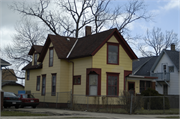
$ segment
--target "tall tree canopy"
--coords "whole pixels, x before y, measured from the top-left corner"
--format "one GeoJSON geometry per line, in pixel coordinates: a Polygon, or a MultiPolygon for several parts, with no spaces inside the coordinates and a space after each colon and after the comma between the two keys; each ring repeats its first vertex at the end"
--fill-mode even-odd
{"type": "Polygon", "coordinates": [[[33,24],[26,20],[20,24],[16,29],[17,33],[13,39],[13,45],[6,46],[6,53],[18,70],[21,71],[21,68],[32,60],[32,57],[27,55],[32,45],[39,45],[45,41],[44,34],[45,33],[42,29],[49,29],[46,32],[46,37],[48,33],[52,33],[56,35],[71,36],[77,38],[83,36],[83,32],[82,31],[86,25],[92,26],[92,33],[99,33],[102,29],[106,29],[117,28],[119,32],[125,35],[128,34],[128,25],[132,23],[141,19],[146,20],[150,20],[153,16],[147,12],[146,7],[143,1],[137,0],[130,0],[125,4],[119,4],[115,5],[112,0],[37,0],[29,2],[26,1],[22,2],[15,2],[10,8],[22,14],[23,18],[33,18],[33,24]]]}
{"type": "Polygon", "coordinates": [[[39,0],[33,4],[27,4],[24,2],[20,2],[22,3],[17,2],[12,5],[12,9],[13,9],[25,16],[33,16],[41,20],[54,34],[58,35],[62,35],[73,36],[77,38],[78,38],[81,30],[87,25],[92,25],[93,27],[92,31],[96,32],[96,33],[100,31],[102,28],[109,29],[115,27],[120,31],[118,32],[124,33],[124,31],[128,30],[128,24],[129,24],[140,19],[149,20],[153,17],[152,16],[151,14],[147,12],[146,7],[146,6],[143,1],[137,0],[132,0],[128,1],[128,3],[124,5],[120,4],[111,6],[113,5],[109,4],[114,1],[108,0],[55,0],[39,0]]]}
{"type": "Polygon", "coordinates": [[[163,49],[167,49],[172,43],[176,44],[177,48],[178,48],[180,40],[178,39],[178,35],[172,31],[167,31],[163,33],[161,30],[161,28],[155,28],[155,26],[152,30],[152,31],[147,30],[146,36],[143,39],[144,43],[140,44],[140,45],[139,49],[143,56],[158,56],[160,54],[163,49]]]}

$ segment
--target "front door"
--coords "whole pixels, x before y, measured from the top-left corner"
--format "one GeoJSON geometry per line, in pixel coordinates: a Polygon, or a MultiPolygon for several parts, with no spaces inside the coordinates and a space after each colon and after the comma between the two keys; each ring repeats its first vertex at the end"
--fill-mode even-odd
{"type": "Polygon", "coordinates": [[[136,93],[135,92],[135,82],[128,82],[128,92],[132,94],[136,93]]]}

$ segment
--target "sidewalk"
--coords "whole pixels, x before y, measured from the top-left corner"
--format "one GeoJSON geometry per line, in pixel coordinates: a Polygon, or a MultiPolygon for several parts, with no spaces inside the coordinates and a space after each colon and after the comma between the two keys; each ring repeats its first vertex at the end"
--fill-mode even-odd
{"type": "MultiPolygon", "coordinates": [[[[23,116],[19,117],[1,117],[1,119],[50,119],[48,118],[53,119],[74,119],[71,117],[75,117],[73,118],[77,119],[78,117],[82,117],[79,119],[86,119],[88,116],[88,119],[128,119],[143,119],[147,118],[152,119],[157,119],[157,117],[161,117],[174,116],[180,116],[178,115],[135,115],[121,114],[105,113],[88,112],[84,111],[76,111],[66,110],[56,109],[42,108],[38,108],[34,109],[30,108],[18,108],[20,109],[15,109],[13,110],[26,111],[34,113],[49,113],[57,116],[35,116],[37,117],[31,116],[27,117],[23,116]],[[72,118],[67,118],[70,117],[72,118]]],[[[162,117],[161,119],[163,119],[162,117]]]]}

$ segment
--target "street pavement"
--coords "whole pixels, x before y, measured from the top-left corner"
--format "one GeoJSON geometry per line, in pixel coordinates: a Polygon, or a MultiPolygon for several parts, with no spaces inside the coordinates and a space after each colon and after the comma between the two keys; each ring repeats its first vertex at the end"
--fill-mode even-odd
{"type": "MultiPolygon", "coordinates": [[[[58,109],[40,108],[35,108],[37,109],[29,108],[20,108],[18,109],[12,109],[10,110],[25,111],[35,113],[44,113],[54,115],[52,116],[16,116],[12,117],[8,116],[8,117],[6,116],[0,117],[0,119],[74,119],[72,118],[79,119],[77,118],[84,119],[147,119],[145,118],[152,119],[158,119],[157,117],[177,116],[180,116],[178,115],[140,115],[134,114],[136,115],[123,114],[105,113],[92,112],[82,111],[78,111],[64,110],[58,109]]],[[[164,118],[159,118],[162,119],[164,118]]]]}

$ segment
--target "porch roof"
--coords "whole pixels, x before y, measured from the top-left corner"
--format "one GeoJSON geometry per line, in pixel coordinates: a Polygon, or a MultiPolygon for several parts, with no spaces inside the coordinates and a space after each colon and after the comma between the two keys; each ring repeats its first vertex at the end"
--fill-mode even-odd
{"type": "Polygon", "coordinates": [[[127,78],[127,80],[140,80],[149,81],[156,82],[155,78],[156,80],[158,77],[145,76],[137,75],[129,75],[127,78]]]}

